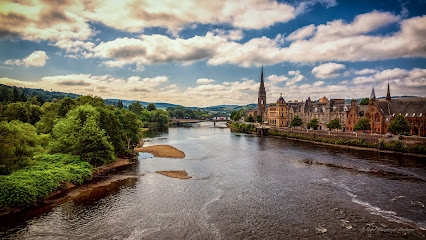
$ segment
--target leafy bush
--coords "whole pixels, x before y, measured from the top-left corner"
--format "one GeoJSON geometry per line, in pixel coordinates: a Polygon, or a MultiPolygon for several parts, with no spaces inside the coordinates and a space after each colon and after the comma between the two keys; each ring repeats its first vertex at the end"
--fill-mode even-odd
{"type": "Polygon", "coordinates": [[[0,123],[0,174],[8,174],[15,170],[19,169],[28,165],[32,157],[36,151],[43,151],[43,145],[47,145],[48,137],[47,135],[37,135],[35,127],[27,123],[23,123],[15,120],[8,123],[4,121],[0,123]]]}
{"type": "Polygon", "coordinates": [[[70,182],[74,184],[82,184],[83,182],[92,178],[92,167],[89,163],[81,161],[79,157],[65,154],[41,154],[36,157],[36,165],[27,167],[14,172],[6,176],[0,176],[0,209],[14,207],[29,206],[48,196],[48,194],[53,192],[66,185],[66,183],[70,182]]]}
{"type": "Polygon", "coordinates": [[[80,156],[83,161],[87,161],[94,166],[98,166],[109,163],[115,160],[114,149],[111,143],[109,142],[104,129],[100,129],[100,115],[96,108],[90,105],[84,105],[68,112],[65,118],[62,118],[53,128],[52,133],[55,140],[51,144],[50,149],[52,153],[63,153],[80,156]]]}

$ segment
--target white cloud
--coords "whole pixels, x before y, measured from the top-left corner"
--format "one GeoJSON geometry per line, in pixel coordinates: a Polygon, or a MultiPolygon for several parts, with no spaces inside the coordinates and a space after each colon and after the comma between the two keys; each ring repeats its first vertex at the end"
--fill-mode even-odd
{"type": "Polygon", "coordinates": [[[366,75],[373,74],[378,72],[378,70],[374,69],[361,69],[363,70],[354,71],[354,74],[357,75],[366,75]]]}
{"type": "Polygon", "coordinates": [[[307,40],[303,39],[295,40],[287,47],[281,47],[283,37],[280,35],[274,39],[270,39],[265,37],[258,38],[254,38],[247,42],[242,44],[234,42],[225,42],[219,45],[214,55],[209,59],[208,63],[216,65],[228,63],[236,64],[247,67],[253,65],[258,66],[262,64],[274,64],[286,61],[297,62],[342,61],[371,61],[375,60],[412,57],[426,57],[426,42],[422,39],[426,39],[426,16],[407,19],[400,22],[401,30],[395,33],[387,35],[368,35],[383,26],[399,21],[399,17],[390,13],[373,11],[369,13],[358,15],[352,23],[346,23],[341,20],[335,20],[324,25],[317,26],[315,32],[312,37],[307,40]]]}
{"type": "Polygon", "coordinates": [[[398,68],[388,69],[378,72],[374,75],[368,76],[355,77],[352,81],[354,84],[367,84],[365,83],[372,84],[382,82],[386,82],[388,79],[406,86],[422,86],[426,87],[426,69],[415,68],[411,70],[402,69],[398,68]]]}
{"type": "Polygon", "coordinates": [[[314,87],[317,87],[325,84],[325,82],[323,81],[317,81],[312,84],[314,87]]]}
{"type": "Polygon", "coordinates": [[[50,40],[55,41],[63,39],[86,39],[93,34],[86,20],[82,15],[84,11],[84,6],[83,2],[73,1],[42,1],[30,0],[28,1],[15,1],[11,2],[3,1],[0,2],[0,31],[3,36],[9,36],[13,37],[18,36],[27,40],[50,40]]]}
{"type": "Polygon", "coordinates": [[[297,30],[289,35],[286,39],[290,41],[297,40],[305,39],[306,38],[312,36],[316,28],[314,24],[313,24],[306,26],[297,30]]]}
{"type": "Polygon", "coordinates": [[[25,58],[21,60],[19,59],[10,59],[5,61],[5,64],[10,65],[21,65],[25,64],[25,66],[32,66],[41,67],[45,65],[48,58],[46,52],[42,51],[36,51],[34,52],[25,58]]]}
{"type": "Polygon", "coordinates": [[[278,83],[282,82],[286,82],[285,86],[290,86],[305,79],[306,78],[302,75],[301,75],[299,70],[290,70],[292,71],[288,71],[288,75],[294,77],[290,77],[292,78],[283,75],[279,76],[274,74],[267,77],[267,80],[269,80],[269,83],[274,87],[276,87],[278,83]]]}
{"type": "Polygon", "coordinates": [[[340,74],[339,72],[344,69],[345,69],[345,65],[341,64],[333,63],[327,63],[320,65],[313,68],[312,71],[312,72],[316,78],[324,79],[333,78],[340,76],[340,74]]]}
{"type": "Polygon", "coordinates": [[[213,82],[214,82],[216,81],[212,79],[202,78],[200,80],[199,78],[196,82],[199,84],[209,84],[213,82]]]}
{"type": "Polygon", "coordinates": [[[87,4],[85,15],[91,20],[100,22],[110,27],[131,32],[141,32],[144,28],[155,27],[162,27],[167,28],[172,32],[176,32],[186,25],[192,26],[194,23],[205,24],[229,24],[236,28],[251,29],[259,29],[271,26],[278,22],[287,22],[295,17],[294,8],[290,5],[269,0],[251,0],[245,1],[243,5],[240,2],[220,0],[214,1],[205,1],[187,0],[162,2],[145,0],[145,1],[128,0],[126,1],[104,0],[97,0],[87,4]]]}

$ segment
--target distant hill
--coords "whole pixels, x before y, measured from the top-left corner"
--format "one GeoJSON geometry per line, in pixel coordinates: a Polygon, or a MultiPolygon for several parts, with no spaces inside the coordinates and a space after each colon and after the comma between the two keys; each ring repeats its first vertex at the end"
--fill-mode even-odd
{"type": "MultiPolygon", "coordinates": [[[[34,96],[39,96],[44,99],[44,100],[49,102],[53,100],[54,98],[59,99],[61,99],[67,97],[74,99],[81,96],[81,95],[76,94],[72,93],[68,93],[52,91],[46,91],[42,89],[36,89],[28,88],[16,87],[17,88],[19,92],[24,92],[28,99],[34,96]]],[[[12,90],[15,87],[1,84],[0,83],[0,87],[6,87],[12,90]]]]}
{"type": "MultiPolygon", "coordinates": [[[[165,109],[168,107],[173,107],[182,106],[180,105],[173,104],[167,103],[154,103],[156,107],[161,109],[165,109]]],[[[123,104],[124,106],[128,106],[131,104],[137,102],[133,100],[122,100],[123,104]]],[[[116,105],[119,100],[121,100],[122,99],[108,99],[104,100],[112,103],[114,103],[109,105],[116,105]]],[[[145,107],[149,105],[150,104],[154,102],[148,102],[138,101],[145,107]]]]}

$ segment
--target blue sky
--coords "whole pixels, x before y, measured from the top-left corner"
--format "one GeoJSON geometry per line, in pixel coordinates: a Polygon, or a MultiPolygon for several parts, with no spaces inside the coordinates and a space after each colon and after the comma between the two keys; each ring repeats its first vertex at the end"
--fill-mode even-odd
{"type": "Polygon", "coordinates": [[[276,1],[268,0],[230,1],[220,0],[211,2],[191,0],[177,1],[109,1],[91,0],[82,2],[74,1],[30,1],[23,3],[0,1],[0,83],[33,88],[96,95],[106,98],[116,98],[154,102],[166,102],[198,107],[222,104],[247,104],[256,102],[261,65],[264,69],[268,102],[275,102],[281,92],[286,100],[304,100],[310,95],[314,100],[324,96],[338,98],[353,98],[368,97],[373,86],[378,97],[385,95],[387,80],[391,81],[391,95],[426,95],[426,1],[344,1],[332,0],[276,1]]]}

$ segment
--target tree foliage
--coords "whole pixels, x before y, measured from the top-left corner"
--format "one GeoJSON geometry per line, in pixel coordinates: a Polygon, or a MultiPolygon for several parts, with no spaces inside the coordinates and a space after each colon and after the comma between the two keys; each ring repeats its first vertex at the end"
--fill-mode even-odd
{"type": "Polygon", "coordinates": [[[319,122],[317,118],[312,119],[308,124],[307,122],[307,128],[310,129],[312,128],[313,130],[317,130],[319,126],[319,122]]]}
{"type": "Polygon", "coordinates": [[[337,118],[336,118],[331,121],[329,122],[331,123],[326,124],[326,127],[330,129],[330,130],[337,129],[341,129],[341,127],[340,120],[337,118]]]}
{"type": "Polygon", "coordinates": [[[55,140],[50,147],[50,151],[53,153],[63,153],[80,156],[83,161],[87,161],[94,166],[98,166],[115,161],[114,149],[111,143],[109,142],[104,129],[100,128],[100,115],[94,106],[87,105],[83,105],[69,112],[66,117],[59,120],[52,130],[52,134],[55,140]]]}
{"type": "Polygon", "coordinates": [[[41,151],[43,144],[46,145],[47,141],[47,136],[43,135],[37,135],[35,127],[30,124],[14,120],[10,122],[0,122],[0,174],[8,174],[15,170],[19,169],[28,165],[32,157],[36,151],[41,151]]]}
{"type": "Polygon", "coordinates": [[[261,115],[257,115],[256,120],[258,123],[262,123],[262,116],[261,115]]]}
{"type": "Polygon", "coordinates": [[[147,106],[147,110],[150,111],[156,110],[156,108],[155,104],[152,103],[147,106]]]}
{"type": "Polygon", "coordinates": [[[142,104],[138,101],[137,101],[134,103],[130,104],[128,108],[129,108],[129,110],[138,115],[141,115],[143,108],[142,104]]]}
{"type": "Polygon", "coordinates": [[[357,123],[355,124],[354,129],[356,132],[357,130],[362,131],[371,130],[370,119],[366,117],[362,117],[364,118],[359,119],[357,123]]]}
{"type": "Polygon", "coordinates": [[[254,118],[252,114],[251,114],[247,117],[246,121],[249,122],[254,122],[254,118]]]}
{"type": "Polygon", "coordinates": [[[364,98],[360,101],[359,105],[368,105],[369,103],[369,98],[364,98]]]}
{"type": "Polygon", "coordinates": [[[390,132],[394,134],[406,134],[410,132],[410,129],[409,124],[405,117],[401,115],[397,115],[390,123],[387,129],[390,132]]]}
{"type": "Polygon", "coordinates": [[[297,115],[291,120],[290,125],[290,127],[297,127],[302,125],[303,123],[301,118],[297,115]]]}

